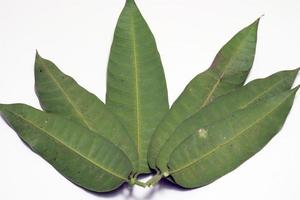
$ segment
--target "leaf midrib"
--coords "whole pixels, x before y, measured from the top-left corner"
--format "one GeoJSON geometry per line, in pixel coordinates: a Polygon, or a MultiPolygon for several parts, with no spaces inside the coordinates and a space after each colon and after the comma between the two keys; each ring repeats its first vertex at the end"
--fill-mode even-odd
{"type": "Polygon", "coordinates": [[[41,61],[43,67],[49,76],[51,80],[55,83],[65,98],[70,104],[73,108],[79,118],[84,124],[86,127],[93,131],[95,131],[92,127],[87,121],[83,115],[80,111],[81,110],[77,108],[76,104],[74,104],[69,96],[62,86],[61,86],[59,81],[53,76],[51,72],[48,68],[44,62],[45,61],[41,61]]]}
{"type": "Polygon", "coordinates": [[[70,146],[69,146],[62,141],[58,138],[54,136],[50,133],[44,129],[36,125],[31,121],[27,119],[26,119],[22,116],[11,111],[7,111],[19,118],[28,123],[33,127],[45,133],[51,138],[59,143],[63,146],[64,146],[68,149],[72,151],[76,154],[83,158],[97,167],[102,170],[105,171],[110,174],[125,181],[128,181],[128,179],[100,165],[87,157],[79,152],[75,149],[70,146]]]}
{"type": "MultiPolygon", "coordinates": [[[[41,61],[43,68],[47,73],[51,79],[57,86],[63,95],[66,99],[71,105],[74,109],[78,117],[83,124],[84,125],[90,130],[94,133],[102,136],[103,134],[102,132],[96,129],[91,125],[89,123],[85,118],[83,114],[81,113],[79,107],[78,109],[75,103],[73,103],[71,99],[67,93],[60,84],[58,80],[52,75],[51,71],[47,68],[46,64],[42,61],[41,61]]],[[[131,160],[129,156],[128,157],[128,152],[127,152],[123,149],[118,146],[111,140],[110,140],[114,146],[120,149],[126,156],[129,160],[131,160]]]]}
{"type": "Polygon", "coordinates": [[[262,92],[251,100],[251,101],[240,107],[240,109],[244,109],[245,108],[254,102],[265,94],[272,90],[274,88],[278,85],[286,80],[287,79],[280,79],[280,81],[279,81],[274,84],[273,84],[267,89],[262,92]]]}
{"type": "Polygon", "coordinates": [[[139,84],[138,77],[139,73],[138,66],[138,57],[136,41],[135,25],[134,21],[134,17],[132,15],[130,16],[131,22],[130,30],[132,38],[133,52],[133,68],[135,80],[134,81],[135,96],[136,102],[136,139],[137,147],[138,159],[139,161],[141,156],[140,145],[140,140],[141,128],[140,109],[140,103],[139,84]]]}
{"type": "Polygon", "coordinates": [[[251,125],[244,129],[234,136],[229,140],[217,146],[202,156],[200,158],[193,161],[189,163],[178,169],[171,171],[170,170],[170,174],[174,174],[179,172],[193,165],[212,154],[213,153],[224,146],[233,141],[237,138],[241,136],[244,132],[251,128],[255,125],[261,121],[273,112],[281,105],[282,105],[289,96],[286,98],[281,102],[273,109],[262,117],[254,121],[251,125]]]}
{"type": "MultiPolygon", "coordinates": [[[[222,73],[219,77],[214,85],[213,85],[212,89],[205,100],[201,105],[200,108],[202,108],[209,103],[210,99],[214,93],[221,81],[224,76],[225,76],[226,72],[226,71],[228,67],[232,61],[236,56],[236,54],[233,55],[235,56],[231,56],[229,60],[227,62],[227,64],[226,64],[222,73]]],[[[240,50],[245,42],[246,39],[244,39],[235,49],[236,52],[240,50]]],[[[245,38],[247,38],[248,37],[250,33],[249,32],[245,38]]]]}
{"type": "MultiPolygon", "coordinates": [[[[271,85],[265,90],[264,90],[261,92],[251,100],[245,104],[238,107],[238,109],[236,111],[243,109],[250,105],[250,104],[254,102],[265,94],[267,93],[281,83],[287,80],[285,79],[280,79],[280,80],[276,82],[277,83],[271,85]]],[[[225,116],[221,118],[223,119],[219,119],[221,120],[226,119],[224,118],[228,117],[228,115],[225,116]]],[[[168,141],[171,139],[170,137],[168,141]]],[[[165,143],[168,144],[168,142],[165,143]]],[[[163,152],[162,150],[161,152],[163,152]]]]}

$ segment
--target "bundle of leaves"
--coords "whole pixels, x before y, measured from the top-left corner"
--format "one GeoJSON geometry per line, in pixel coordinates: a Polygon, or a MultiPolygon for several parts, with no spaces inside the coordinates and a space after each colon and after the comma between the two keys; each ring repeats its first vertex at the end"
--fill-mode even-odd
{"type": "Polygon", "coordinates": [[[112,191],[125,182],[132,185],[149,186],[153,185],[163,178],[185,188],[195,188],[209,184],[236,168],[260,150],[276,135],[283,125],[292,106],[295,95],[299,87],[291,88],[299,69],[278,72],[266,78],[254,80],[244,85],[254,60],[259,19],[236,34],[218,53],[211,66],[205,71],[197,75],[186,87],[174,104],[169,109],[167,89],[162,63],[152,33],[133,0],[127,0],[116,27],[109,60],[107,75],[107,91],[105,104],[94,95],[83,88],[73,79],[58,69],[54,63],[43,58],[37,52],[35,63],[35,90],[44,112],[23,104],[0,105],[0,110],[3,117],[33,151],[42,157],[64,176],[71,181],[91,191],[102,192],[112,191]],[[138,175],[154,172],[157,173],[145,184],[137,179],[138,175]]]}

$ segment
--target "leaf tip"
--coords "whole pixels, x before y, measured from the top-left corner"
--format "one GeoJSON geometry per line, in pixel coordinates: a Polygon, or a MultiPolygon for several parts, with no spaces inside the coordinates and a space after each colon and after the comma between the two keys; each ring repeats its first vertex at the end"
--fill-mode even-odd
{"type": "Polygon", "coordinates": [[[36,49],[35,53],[36,52],[35,58],[37,58],[35,59],[40,58],[40,56],[37,49],[36,49]]]}
{"type": "Polygon", "coordinates": [[[294,80],[296,78],[299,72],[300,68],[300,67],[296,68],[292,70],[289,71],[291,72],[295,75],[294,80]]]}
{"type": "Polygon", "coordinates": [[[296,78],[297,78],[300,68],[299,66],[298,68],[291,70],[287,71],[290,73],[290,76],[292,79],[291,78],[292,82],[291,84],[293,84],[294,83],[296,78]]]}
{"type": "Polygon", "coordinates": [[[300,87],[300,85],[297,86],[291,90],[295,93],[297,93],[297,92],[300,87]]]}
{"type": "Polygon", "coordinates": [[[43,63],[45,59],[39,54],[38,50],[36,50],[35,61],[35,62],[34,66],[36,70],[40,71],[42,69],[39,69],[43,67],[41,67],[42,65],[41,64],[43,63]]]}
{"type": "Polygon", "coordinates": [[[300,85],[297,85],[297,86],[290,90],[289,92],[291,96],[293,96],[294,99],[300,87],[300,85]]]}
{"type": "Polygon", "coordinates": [[[249,30],[256,32],[257,34],[258,27],[261,19],[264,15],[265,14],[262,15],[249,25],[244,29],[249,30]]]}
{"type": "Polygon", "coordinates": [[[258,20],[265,16],[264,12],[262,15],[261,13],[261,15],[258,19],[258,20]]]}
{"type": "Polygon", "coordinates": [[[260,21],[263,16],[264,18],[264,14],[263,14],[258,18],[256,19],[252,25],[257,26],[258,26],[260,21]]]}

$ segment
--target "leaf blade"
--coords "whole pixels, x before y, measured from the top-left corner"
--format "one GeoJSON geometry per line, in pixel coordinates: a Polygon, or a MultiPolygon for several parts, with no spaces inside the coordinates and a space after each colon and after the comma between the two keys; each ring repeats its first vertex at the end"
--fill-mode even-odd
{"type": "Polygon", "coordinates": [[[93,94],[89,92],[78,84],[73,78],[60,71],[56,65],[50,61],[43,58],[36,52],[35,71],[35,90],[42,108],[47,112],[61,115],[81,124],[90,129],[90,130],[103,136],[121,148],[129,158],[135,167],[134,172],[137,168],[137,153],[133,147],[133,143],[126,130],[113,114],[109,112],[104,103],[93,94]]]}
{"type": "Polygon", "coordinates": [[[167,89],[162,65],[155,41],[150,29],[142,16],[134,1],[126,1],[125,6],[119,18],[115,31],[108,67],[106,103],[109,108],[116,114],[127,129],[135,143],[139,158],[139,173],[149,173],[149,168],[147,162],[147,152],[151,136],[160,120],[168,110],[168,104],[167,89]]]}
{"type": "Polygon", "coordinates": [[[170,110],[158,127],[153,135],[148,156],[149,165],[152,169],[156,168],[156,160],[160,150],[179,124],[206,105],[211,101],[217,97],[226,94],[243,85],[253,64],[256,47],[257,36],[257,32],[259,21],[259,19],[240,31],[219,51],[210,68],[204,72],[197,75],[186,87],[179,97],[172,106],[170,110]]]}
{"type": "Polygon", "coordinates": [[[204,127],[198,127],[198,132],[189,137],[176,148],[170,157],[169,166],[171,170],[170,173],[177,183],[182,186],[188,188],[200,187],[210,183],[236,168],[259,151],[276,135],[283,125],[288,114],[292,106],[295,95],[299,87],[292,90],[287,91],[251,106],[238,112],[226,119],[204,127]],[[187,155],[188,145],[190,154],[187,155]],[[203,173],[205,169],[206,173],[203,173]]]}
{"type": "Polygon", "coordinates": [[[190,136],[193,132],[189,131],[189,127],[193,127],[193,124],[197,123],[201,126],[206,126],[213,123],[224,119],[228,117],[233,113],[246,108],[261,100],[274,96],[291,88],[298,73],[299,69],[291,70],[278,72],[266,78],[262,79],[258,79],[254,80],[242,87],[226,95],[221,96],[195,114],[191,117],[185,123],[185,121],[177,127],[175,131],[169,139],[162,148],[158,156],[157,163],[156,163],[161,172],[168,174],[168,169],[167,165],[170,155],[179,144],[186,138],[190,136]]]}
{"type": "Polygon", "coordinates": [[[86,128],[71,121],[55,115],[45,113],[26,105],[21,104],[1,105],[0,106],[1,114],[6,121],[31,148],[35,152],[41,156],[64,176],[73,182],[92,191],[103,192],[110,191],[120,186],[123,182],[128,180],[128,177],[132,169],[132,165],[130,161],[123,152],[112,143],[98,134],[92,132],[86,128]],[[107,158],[111,155],[111,158],[107,158]]]}

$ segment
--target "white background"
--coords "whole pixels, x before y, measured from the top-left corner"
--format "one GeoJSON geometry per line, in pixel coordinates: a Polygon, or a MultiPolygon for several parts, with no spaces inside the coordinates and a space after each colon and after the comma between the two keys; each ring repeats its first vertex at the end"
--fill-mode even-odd
{"type": "MultiPolygon", "coordinates": [[[[106,68],[111,41],[117,18],[124,4],[124,0],[0,0],[0,103],[22,102],[39,107],[33,88],[34,83],[33,68],[35,51],[37,48],[42,56],[55,62],[63,71],[72,76],[82,85],[99,96],[103,101],[105,94],[106,68]]],[[[189,81],[198,73],[209,67],[217,51],[239,30],[252,22],[261,15],[265,14],[260,23],[257,53],[253,69],[247,81],[266,76],[279,70],[292,69],[300,66],[300,0],[294,0],[231,0],[223,1],[211,0],[207,1],[195,0],[136,0],[139,7],[155,35],[164,65],[169,91],[170,102],[174,101],[189,81]]],[[[300,199],[300,143],[299,122],[300,102],[298,97],[283,130],[259,153],[236,170],[208,186],[193,190],[184,191],[167,184],[161,184],[153,189],[142,189],[135,187],[130,195],[126,186],[108,195],[95,195],[75,186],[54,170],[51,166],[29,150],[9,127],[1,119],[0,124],[0,199],[7,200],[35,200],[70,199],[74,200],[111,199],[200,199],[210,200],[223,199],[237,200],[268,199],[277,200],[281,199],[292,200],[300,199]]]]}

